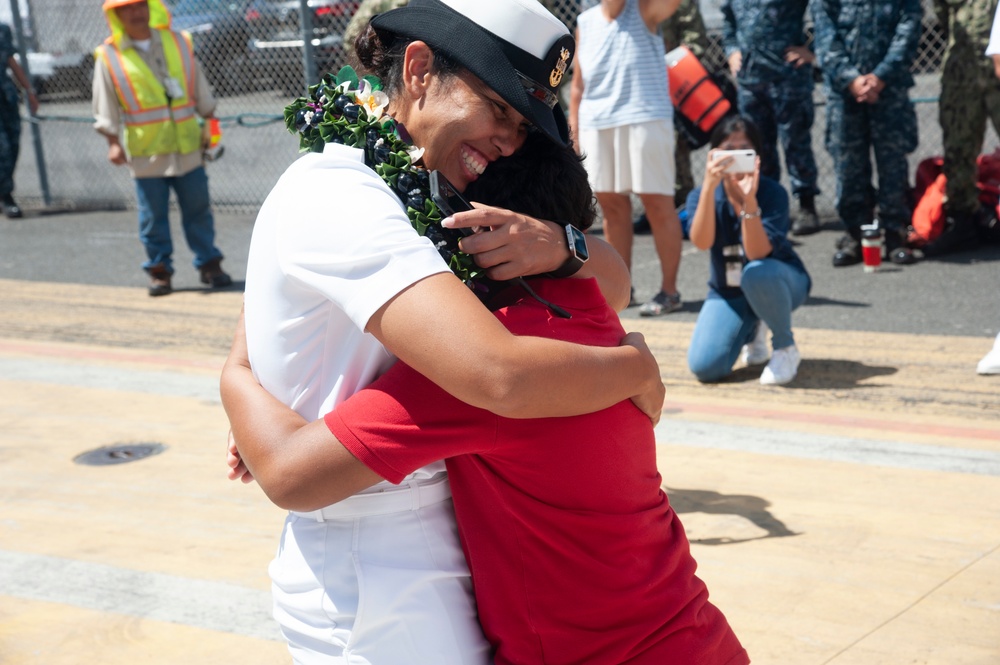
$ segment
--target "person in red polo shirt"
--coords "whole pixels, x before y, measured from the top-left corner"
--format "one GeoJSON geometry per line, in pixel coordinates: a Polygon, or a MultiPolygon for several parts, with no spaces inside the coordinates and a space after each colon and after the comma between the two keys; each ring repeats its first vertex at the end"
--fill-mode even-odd
{"type": "MultiPolygon", "coordinates": [[[[461,541],[472,575],[480,622],[494,651],[495,663],[534,663],[743,665],[750,659],[699,577],[682,524],[661,488],[652,421],[628,400],[586,416],[512,420],[458,401],[401,361],[320,420],[309,424],[262,389],[253,378],[244,349],[241,325],[223,375],[223,398],[237,443],[250,437],[273,453],[245,463],[231,445],[232,476],[252,472],[272,501],[290,510],[311,510],[342,499],[382,480],[400,483],[411,471],[439,458],[446,460],[461,541]]],[[[626,333],[593,279],[537,278],[527,279],[531,292],[515,285],[499,295],[494,315],[512,332],[600,346],[617,346],[626,333]],[[570,317],[557,316],[548,303],[560,306],[570,317]]],[[[531,137],[520,155],[500,163],[468,193],[474,198],[545,218],[571,219],[588,227],[594,218],[592,196],[579,160],[570,147],[556,156],[551,149],[532,151],[531,137]],[[517,160],[530,160],[532,169],[521,168],[517,160]]]]}

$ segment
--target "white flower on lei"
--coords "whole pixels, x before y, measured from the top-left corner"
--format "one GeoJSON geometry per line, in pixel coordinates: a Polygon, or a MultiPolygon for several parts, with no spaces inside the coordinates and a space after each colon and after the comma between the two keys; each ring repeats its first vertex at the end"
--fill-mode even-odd
{"type": "Polygon", "coordinates": [[[355,102],[364,108],[370,120],[375,121],[379,120],[390,100],[384,91],[379,90],[375,90],[369,81],[362,79],[360,82],[360,88],[355,94],[355,102]]]}
{"type": "Polygon", "coordinates": [[[423,155],[425,150],[423,148],[411,145],[406,148],[408,154],[412,163],[415,164],[419,162],[423,155]]]}

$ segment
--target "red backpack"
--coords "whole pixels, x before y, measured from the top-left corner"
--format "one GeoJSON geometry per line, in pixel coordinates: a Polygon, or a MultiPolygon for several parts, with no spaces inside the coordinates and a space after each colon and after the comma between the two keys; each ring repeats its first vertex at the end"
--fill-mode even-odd
{"type": "MultiPolygon", "coordinates": [[[[940,236],[945,227],[944,202],[946,183],[946,178],[943,173],[943,157],[931,157],[921,161],[916,169],[914,195],[917,202],[912,215],[908,244],[918,247],[928,244],[940,236]]],[[[981,204],[992,211],[994,218],[1000,217],[1000,148],[993,153],[980,155],[977,159],[977,181],[978,197],[981,204]]]]}

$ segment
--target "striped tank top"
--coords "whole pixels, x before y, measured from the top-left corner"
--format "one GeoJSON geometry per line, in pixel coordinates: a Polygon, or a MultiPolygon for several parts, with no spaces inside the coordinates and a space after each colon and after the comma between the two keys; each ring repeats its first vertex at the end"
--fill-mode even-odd
{"type": "Polygon", "coordinates": [[[650,33],[640,14],[637,0],[627,0],[624,8],[615,20],[608,21],[599,5],[581,13],[578,19],[579,40],[577,58],[583,73],[585,85],[579,111],[579,129],[604,129],[663,119],[673,119],[673,108],[669,95],[664,46],[660,34],[650,33]]]}

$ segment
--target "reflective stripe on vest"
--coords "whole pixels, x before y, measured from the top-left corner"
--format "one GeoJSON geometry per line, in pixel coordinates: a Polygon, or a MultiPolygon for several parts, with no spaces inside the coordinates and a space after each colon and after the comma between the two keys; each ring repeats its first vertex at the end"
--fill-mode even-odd
{"type": "Polygon", "coordinates": [[[126,149],[130,155],[137,156],[177,153],[185,154],[197,151],[201,145],[201,131],[197,121],[195,105],[191,98],[194,87],[194,57],[190,42],[184,35],[168,30],[159,30],[169,75],[181,84],[183,95],[177,99],[169,100],[161,83],[157,81],[148,67],[134,49],[126,49],[124,53],[108,42],[99,49],[113,81],[122,109],[123,120],[126,127],[125,138],[126,149]]]}

